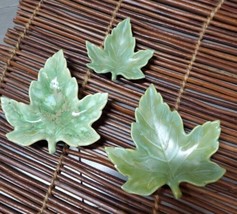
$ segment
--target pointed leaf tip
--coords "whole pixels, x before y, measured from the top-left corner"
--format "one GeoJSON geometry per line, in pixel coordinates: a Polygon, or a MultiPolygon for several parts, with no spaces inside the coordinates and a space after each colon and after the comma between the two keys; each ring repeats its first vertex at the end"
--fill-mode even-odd
{"type": "Polygon", "coordinates": [[[64,58],[64,53],[62,49],[60,49],[60,50],[53,54],[50,58],[59,59],[64,59],[65,57],[64,58]]]}
{"type": "Polygon", "coordinates": [[[213,123],[216,127],[220,127],[221,123],[221,121],[220,120],[217,120],[213,121],[213,123]]]}

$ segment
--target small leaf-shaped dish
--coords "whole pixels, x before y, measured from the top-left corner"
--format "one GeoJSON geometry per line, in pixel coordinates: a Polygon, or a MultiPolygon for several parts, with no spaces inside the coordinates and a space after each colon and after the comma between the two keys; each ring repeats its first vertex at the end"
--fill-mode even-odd
{"type": "Polygon", "coordinates": [[[153,50],[141,50],[137,52],[134,52],[135,46],[135,39],[132,34],[131,26],[129,17],[118,24],[118,26],[113,29],[111,35],[106,36],[104,43],[104,48],[101,48],[87,41],[86,43],[87,51],[88,55],[92,62],[86,65],[97,73],[105,73],[112,72],[112,80],[116,79],[117,75],[121,75],[128,79],[140,79],[146,77],[140,69],[147,64],[149,60],[152,56],[154,52],[153,50]]]}
{"type": "Polygon", "coordinates": [[[62,50],[60,50],[46,61],[44,68],[39,71],[38,80],[31,83],[29,90],[30,105],[28,105],[5,97],[1,97],[2,108],[8,121],[14,128],[14,130],[6,135],[9,140],[17,144],[24,146],[30,145],[40,140],[47,139],[49,153],[54,153],[56,148],[56,143],[61,140],[71,146],[84,146],[89,145],[97,141],[100,137],[91,126],[93,122],[97,120],[101,115],[103,109],[107,102],[108,94],[106,93],[99,93],[87,96],[81,100],[78,100],[78,85],[76,79],[71,77],[62,50]]]}
{"type": "Polygon", "coordinates": [[[128,177],[128,181],[121,187],[127,192],[142,195],[149,195],[156,191],[156,189],[166,184],[170,187],[175,197],[177,198],[181,197],[181,192],[179,186],[180,182],[187,182],[199,186],[203,186],[209,183],[214,182],[223,176],[225,170],[209,159],[218,150],[219,144],[218,140],[220,133],[220,126],[219,121],[207,122],[194,128],[189,134],[186,134],[183,128],[182,120],[177,111],[171,111],[166,103],[164,103],[160,94],[156,91],[155,87],[151,85],[141,99],[138,107],[135,112],[136,122],[132,124],[131,131],[132,138],[136,146],[136,149],[128,149],[107,147],[106,151],[110,160],[114,163],[119,172],[128,177]]]}

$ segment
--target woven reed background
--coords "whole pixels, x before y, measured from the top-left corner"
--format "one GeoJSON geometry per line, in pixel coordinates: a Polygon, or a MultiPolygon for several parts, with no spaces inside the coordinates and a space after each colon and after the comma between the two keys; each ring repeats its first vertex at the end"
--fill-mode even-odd
{"type": "Polygon", "coordinates": [[[7,213],[112,213],[166,213],[170,214],[181,213],[237,213],[237,52],[237,0],[200,0],[196,1],[180,0],[118,0],[22,0],[15,20],[15,27],[7,32],[4,45],[0,45],[0,94],[28,104],[28,88],[31,81],[37,78],[37,72],[43,65],[46,59],[59,49],[64,49],[71,73],[78,81],[81,97],[98,92],[109,92],[109,102],[100,120],[94,126],[101,136],[101,140],[90,147],[75,149],[69,148],[63,144],[58,144],[56,154],[48,155],[46,142],[39,142],[30,147],[22,148],[8,141],[4,135],[12,129],[5,119],[2,110],[0,110],[1,186],[0,213],[7,213]],[[138,100],[150,83],[154,84],[171,108],[178,110],[184,120],[185,129],[189,131],[195,126],[209,120],[221,119],[220,150],[213,157],[214,161],[227,169],[225,176],[218,182],[201,188],[186,184],[182,184],[183,198],[175,201],[168,187],[163,187],[160,191],[149,197],[142,197],[128,194],[120,189],[123,179],[117,176],[112,165],[108,160],[103,150],[103,146],[133,147],[130,135],[130,125],[134,120],[134,109],[138,104],[138,100]],[[127,17],[131,17],[133,31],[137,41],[137,49],[151,48],[157,52],[144,70],[147,79],[136,81],[128,81],[122,78],[115,82],[110,81],[110,76],[96,74],[87,70],[85,65],[89,60],[86,53],[85,39],[101,46],[105,37],[116,24],[127,17]]]}

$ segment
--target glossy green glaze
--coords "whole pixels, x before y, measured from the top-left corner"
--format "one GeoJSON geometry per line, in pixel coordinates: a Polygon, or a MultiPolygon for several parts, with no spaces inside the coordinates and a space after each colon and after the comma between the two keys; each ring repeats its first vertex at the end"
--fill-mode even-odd
{"type": "Polygon", "coordinates": [[[84,146],[89,145],[101,138],[91,126],[93,122],[97,120],[100,116],[103,108],[107,103],[108,93],[98,93],[94,95],[89,95],[81,100],[78,100],[78,87],[76,79],[71,77],[62,50],[61,50],[49,58],[44,67],[39,72],[38,81],[33,81],[30,86],[29,91],[30,103],[29,105],[4,97],[1,98],[2,108],[9,123],[14,126],[14,130],[6,135],[9,140],[23,146],[28,146],[40,140],[46,139],[48,142],[49,153],[54,153],[56,148],[56,143],[61,140],[71,146],[84,146]]]}
{"type": "Polygon", "coordinates": [[[111,35],[107,36],[104,42],[104,49],[97,46],[89,42],[86,42],[87,51],[88,55],[92,62],[86,65],[97,73],[105,73],[112,72],[112,80],[116,79],[117,75],[121,75],[128,79],[140,79],[146,77],[141,70],[142,67],[146,65],[148,61],[152,56],[154,52],[153,50],[141,50],[137,52],[134,52],[135,46],[135,39],[132,34],[130,20],[129,18],[125,19],[125,20],[118,24],[118,26],[113,29],[111,35]]]}
{"type": "Polygon", "coordinates": [[[220,133],[220,126],[219,121],[207,122],[202,125],[196,127],[188,134],[184,133],[183,123],[181,118],[177,111],[171,111],[167,104],[163,102],[161,95],[156,91],[155,87],[151,85],[141,99],[138,107],[135,112],[136,122],[132,124],[131,131],[133,141],[136,145],[136,149],[128,149],[107,147],[106,151],[110,160],[114,163],[119,172],[128,177],[128,181],[121,187],[127,192],[142,195],[150,195],[160,187],[166,184],[170,186],[175,197],[177,198],[181,197],[181,192],[179,186],[180,182],[187,182],[199,186],[203,186],[210,182],[214,182],[223,176],[225,170],[210,160],[211,155],[217,151],[219,146],[218,140],[220,133]]]}

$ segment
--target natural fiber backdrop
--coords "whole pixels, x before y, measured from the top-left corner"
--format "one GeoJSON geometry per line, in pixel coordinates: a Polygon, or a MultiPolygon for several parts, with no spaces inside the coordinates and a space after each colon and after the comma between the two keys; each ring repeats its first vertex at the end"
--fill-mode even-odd
{"type": "Polygon", "coordinates": [[[237,51],[237,0],[232,0],[118,0],[22,0],[15,20],[15,27],[7,32],[4,45],[0,45],[0,94],[28,104],[28,88],[31,81],[36,79],[38,70],[42,67],[46,59],[59,49],[64,50],[72,75],[77,78],[81,97],[98,92],[109,92],[109,102],[99,121],[94,126],[102,137],[100,141],[88,148],[72,149],[62,143],[58,145],[56,154],[49,156],[45,141],[37,143],[30,147],[20,147],[8,141],[4,135],[13,129],[6,121],[1,109],[0,115],[1,171],[1,213],[42,213],[46,214],[61,213],[165,213],[169,214],[182,213],[225,213],[231,214],[237,213],[237,51]],[[151,197],[144,197],[128,194],[120,189],[123,179],[118,177],[104,152],[104,146],[134,147],[130,135],[130,125],[134,120],[134,111],[141,96],[150,83],[154,84],[171,108],[178,110],[184,120],[185,129],[189,131],[195,126],[209,120],[221,120],[222,133],[220,139],[220,149],[213,157],[214,161],[228,170],[225,176],[216,183],[201,188],[182,183],[183,197],[176,201],[168,188],[164,187],[151,197]],[[155,55],[144,69],[145,79],[137,81],[128,81],[122,78],[113,83],[108,75],[98,75],[88,70],[85,65],[89,60],[86,53],[85,43],[86,39],[101,46],[105,37],[117,23],[130,16],[134,34],[137,40],[137,49],[155,49],[155,55]]]}

